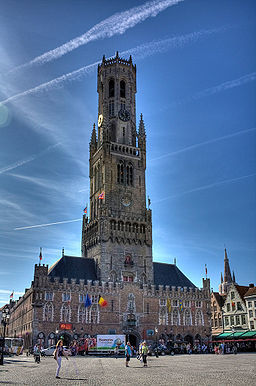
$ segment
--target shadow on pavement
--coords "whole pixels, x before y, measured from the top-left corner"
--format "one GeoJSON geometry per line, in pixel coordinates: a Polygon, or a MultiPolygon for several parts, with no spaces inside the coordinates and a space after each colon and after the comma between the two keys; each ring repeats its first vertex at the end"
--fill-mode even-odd
{"type": "Polygon", "coordinates": [[[61,377],[62,380],[66,380],[77,381],[88,381],[88,379],[82,378],[73,378],[61,377]]]}

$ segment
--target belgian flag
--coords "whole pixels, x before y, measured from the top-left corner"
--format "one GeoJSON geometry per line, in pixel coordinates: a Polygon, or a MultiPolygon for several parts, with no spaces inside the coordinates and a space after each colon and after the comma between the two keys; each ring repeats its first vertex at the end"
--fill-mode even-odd
{"type": "Polygon", "coordinates": [[[108,304],[106,300],[100,295],[99,298],[98,304],[102,307],[106,307],[108,304]]]}

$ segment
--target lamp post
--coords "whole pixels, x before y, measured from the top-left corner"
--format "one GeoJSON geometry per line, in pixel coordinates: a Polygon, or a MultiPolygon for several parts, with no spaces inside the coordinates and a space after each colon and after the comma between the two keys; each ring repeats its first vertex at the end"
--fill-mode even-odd
{"type": "Polygon", "coordinates": [[[7,326],[10,315],[9,312],[9,308],[6,308],[2,313],[2,320],[1,322],[4,328],[3,333],[1,352],[0,361],[0,365],[3,365],[3,358],[4,354],[5,342],[6,326],[7,326]]]}

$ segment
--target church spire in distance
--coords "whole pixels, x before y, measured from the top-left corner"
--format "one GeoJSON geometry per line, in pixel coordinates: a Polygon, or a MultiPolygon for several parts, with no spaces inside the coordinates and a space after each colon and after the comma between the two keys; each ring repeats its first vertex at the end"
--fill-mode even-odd
{"type": "Polygon", "coordinates": [[[229,264],[229,260],[227,255],[227,251],[225,247],[225,251],[224,266],[224,281],[225,283],[229,283],[232,282],[232,278],[229,264]]]}

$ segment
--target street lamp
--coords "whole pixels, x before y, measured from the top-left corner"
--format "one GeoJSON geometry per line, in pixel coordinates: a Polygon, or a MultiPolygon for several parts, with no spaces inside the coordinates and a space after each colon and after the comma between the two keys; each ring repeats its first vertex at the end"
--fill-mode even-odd
{"type": "Polygon", "coordinates": [[[2,347],[0,359],[0,365],[3,365],[3,358],[4,354],[5,342],[6,326],[7,326],[10,315],[9,312],[9,308],[5,308],[3,312],[2,313],[2,320],[1,322],[4,328],[3,333],[2,343],[2,347]]]}

